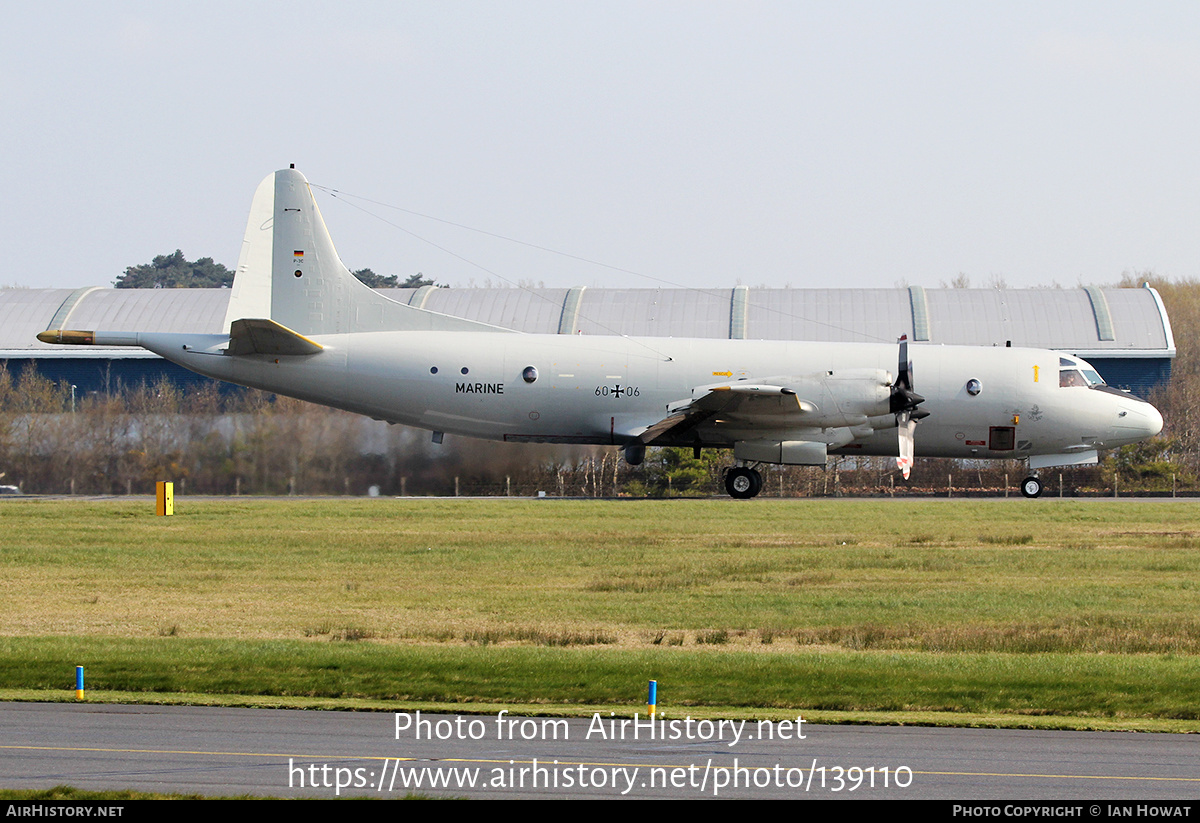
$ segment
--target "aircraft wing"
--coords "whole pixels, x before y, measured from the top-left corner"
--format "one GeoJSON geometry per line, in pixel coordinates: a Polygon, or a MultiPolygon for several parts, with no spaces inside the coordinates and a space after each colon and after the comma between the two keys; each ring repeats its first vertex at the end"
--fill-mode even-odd
{"type": "Polygon", "coordinates": [[[739,383],[698,388],[693,393],[693,398],[675,403],[668,407],[666,417],[645,429],[638,437],[640,443],[651,444],[669,434],[673,439],[719,415],[723,418],[736,419],[748,425],[772,428],[788,425],[805,425],[804,415],[818,411],[816,405],[800,398],[795,390],[784,386],[759,383],[739,383]]]}
{"type": "Polygon", "coordinates": [[[638,441],[643,444],[652,444],[660,437],[669,433],[676,437],[694,428],[713,416],[714,412],[695,410],[670,415],[649,427],[638,436],[638,441]]]}

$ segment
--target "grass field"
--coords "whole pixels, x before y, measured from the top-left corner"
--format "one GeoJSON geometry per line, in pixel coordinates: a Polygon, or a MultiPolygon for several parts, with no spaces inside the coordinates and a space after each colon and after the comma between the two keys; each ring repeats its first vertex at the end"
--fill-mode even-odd
{"type": "Polygon", "coordinates": [[[172,518],[155,518],[152,501],[2,501],[0,687],[11,698],[70,696],[74,664],[87,665],[90,694],[267,696],[542,706],[637,706],[647,679],[658,678],[664,704],[736,710],[871,713],[871,719],[1021,723],[1051,716],[1067,726],[1200,728],[1200,509],[1191,504],[1132,501],[672,501],[346,500],[319,501],[183,500],[172,518]]]}

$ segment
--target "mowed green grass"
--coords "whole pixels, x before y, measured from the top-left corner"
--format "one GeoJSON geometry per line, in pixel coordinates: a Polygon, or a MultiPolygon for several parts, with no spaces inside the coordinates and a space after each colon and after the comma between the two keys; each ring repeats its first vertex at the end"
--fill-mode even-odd
{"type": "Polygon", "coordinates": [[[0,508],[0,689],[70,689],[73,664],[88,664],[90,690],[385,698],[415,701],[638,705],[646,679],[657,677],[676,705],[876,712],[932,712],[1196,720],[1200,713],[1200,509],[1191,504],[1132,501],[776,501],[344,500],[320,501],[182,500],[173,518],[155,518],[152,501],[4,501],[0,508]]]}

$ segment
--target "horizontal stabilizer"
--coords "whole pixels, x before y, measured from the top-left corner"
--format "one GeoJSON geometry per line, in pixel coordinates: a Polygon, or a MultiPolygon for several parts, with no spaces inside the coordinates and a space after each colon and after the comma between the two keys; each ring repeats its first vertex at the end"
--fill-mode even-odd
{"type": "Polygon", "coordinates": [[[310,355],[324,350],[321,345],[286,327],[269,319],[238,319],[231,324],[230,343],[225,353],[234,356],[256,354],[283,356],[310,355]]]}

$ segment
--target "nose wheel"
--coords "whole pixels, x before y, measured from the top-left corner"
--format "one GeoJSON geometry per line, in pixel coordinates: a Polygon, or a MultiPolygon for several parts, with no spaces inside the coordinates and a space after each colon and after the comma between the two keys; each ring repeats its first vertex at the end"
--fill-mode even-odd
{"type": "Polygon", "coordinates": [[[1042,493],[1043,485],[1039,478],[1035,476],[1029,476],[1022,481],[1020,488],[1024,497],[1029,498],[1037,498],[1042,493]]]}
{"type": "Polygon", "coordinates": [[[729,470],[725,476],[725,485],[729,494],[736,499],[749,499],[757,495],[761,490],[763,481],[761,475],[757,470],[745,467],[736,467],[729,470]]]}

